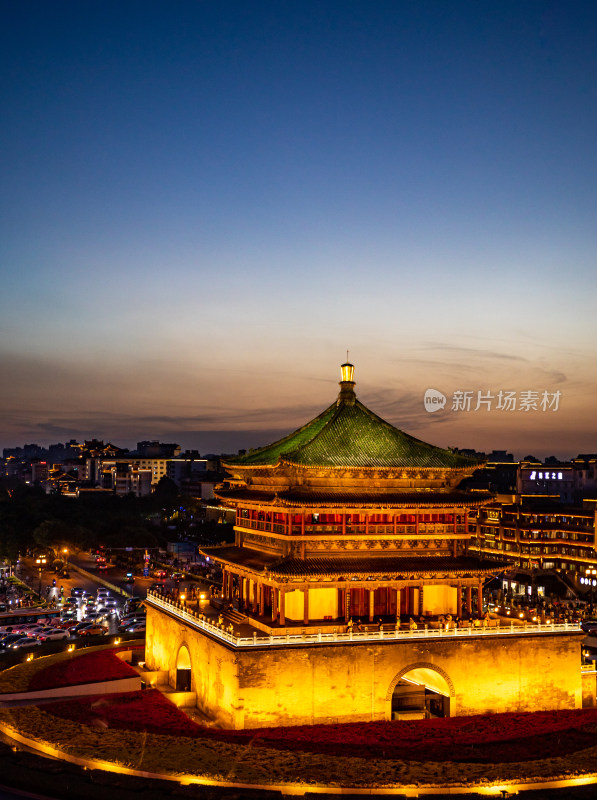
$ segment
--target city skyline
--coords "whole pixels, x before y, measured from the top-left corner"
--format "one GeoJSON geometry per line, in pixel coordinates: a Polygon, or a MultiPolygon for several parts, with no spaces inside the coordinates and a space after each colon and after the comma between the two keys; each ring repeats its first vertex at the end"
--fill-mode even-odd
{"type": "Polygon", "coordinates": [[[592,3],[365,3],[276,4],[128,2],[83,5],[67,1],[4,7],[2,33],[4,128],[1,133],[3,180],[0,250],[2,276],[0,368],[0,447],[95,437],[127,446],[144,439],[162,439],[210,453],[259,446],[299,427],[333,402],[347,348],[355,365],[357,397],[387,421],[432,444],[565,458],[597,450],[595,348],[596,141],[597,11],[592,3]],[[501,392],[560,392],[557,411],[450,410],[457,391],[497,395],[501,392]],[[447,395],[446,408],[430,415],[422,401],[429,387],[447,395]]]}

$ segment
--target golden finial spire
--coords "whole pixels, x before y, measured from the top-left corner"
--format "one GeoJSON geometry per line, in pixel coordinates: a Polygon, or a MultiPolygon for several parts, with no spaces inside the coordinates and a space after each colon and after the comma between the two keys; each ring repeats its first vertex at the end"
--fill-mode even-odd
{"type": "Polygon", "coordinates": [[[354,390],[355,383],[353,379],[354,377],[354,365],[348,361],[348,349],[347,352],[347,361],[341,365],[341,375],[340,388],[341,390],[338,396],[338,404],[343,403],[347,405],[354,405],[356,398],[354,390]]]}

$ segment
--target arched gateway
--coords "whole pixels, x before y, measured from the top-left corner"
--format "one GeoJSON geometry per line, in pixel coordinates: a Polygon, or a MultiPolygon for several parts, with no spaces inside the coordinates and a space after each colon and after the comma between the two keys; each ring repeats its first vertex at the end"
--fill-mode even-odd
{"type": "Polygon", "coordinates": [[[176,691],[190,691],[192,674],[190,655],[188,649],[185,645],[182,645],[178,651],[176,665],[176,691]]]}
{"type": "Polygon", "coordinates": [[[450,716],[450,699],[455,693],[452,681],[446,672],[436,665],[425,662],[420,662],[410,665],[399,671],[391,683],[386,696],[386,700],[391,703],[390,712],[391,719],[406,719],[450,716]]]}

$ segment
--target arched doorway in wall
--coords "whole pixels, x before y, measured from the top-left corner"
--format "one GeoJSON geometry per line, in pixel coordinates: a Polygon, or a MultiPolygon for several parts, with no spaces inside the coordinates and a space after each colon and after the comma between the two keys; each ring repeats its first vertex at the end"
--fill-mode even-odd
{"type": "Polygon", "coordinates": [[[451,679],[442,669],[434,665],[419,663],[410,666],[400,671],[393,681],[386,697],[390,702],[390,719],[404,719],[437,718],[450,716],[450,698],[454,697],[454,689],[451,679]]]}
{"type": "Polygon", "coordinates": [[[178,652],[176,666],[176,683],[175,687],[176,691],[191,691],[191,663],[189,651],[185,645],[182,645],[178,652]]]}

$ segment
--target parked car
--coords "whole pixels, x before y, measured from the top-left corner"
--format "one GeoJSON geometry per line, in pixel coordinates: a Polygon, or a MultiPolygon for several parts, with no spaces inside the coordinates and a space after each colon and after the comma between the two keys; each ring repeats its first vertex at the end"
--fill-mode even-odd
{"type": "Polygon", "coordinates": [[[13,643],[24,637],[19,633],[13,633],[4,635],[0,639],[0,649],[5,650],[9,648],[13,643]]]}
{"type": "Polygon", "coordinates": [[[145,618],[141,618],[133,617],[134,618],[123,619],[120,623],[118,627],[118,632],[124,632],[129,630],[132,626],[140,623],[144,625],[146,624],[145,618]]]}
{"type": "Polygon", "coordinates": [[[40,633],[37,638],[40,642],[60,640],[67,639],[69,638],[69,634],[67,630],[59,629],[53,629],[40,633]]]}
{"type": "Polygon", "coordinates": [[[52,629],[52,626],[43,625],[39,625],[29,629],[24,633],[29,637],[38,638],[40,634],[44,633],[52,629]]]}
{"type": "Polygon", "coordinates": [[[146,632],[146,621],[140,621],[132,624],[124,630],[129,633],[142,633],[146,632]]]}
{"type": "Polygon", "coordinates": [[[30,647],[39,646],[40,642],[36,638],[32,638],[27,636],[22,636],[15,641],[9,645],[9,649],[25,649],[30,647]]]}
{"type": "Polygon", "coordinates": [[[72,620],[67,620],[60,622],[57,626],[57,628],[69,631],[71,630],[80,623],[75,619],[70,619],[72,620]]]}
{"type": "Polygon", "coordinates": [[[93,636],[100,636],[106,634],[106,629],[101,625],[97,624],[93,624],[78,631],[78,635],[82,637],[93,636]]]}

